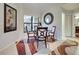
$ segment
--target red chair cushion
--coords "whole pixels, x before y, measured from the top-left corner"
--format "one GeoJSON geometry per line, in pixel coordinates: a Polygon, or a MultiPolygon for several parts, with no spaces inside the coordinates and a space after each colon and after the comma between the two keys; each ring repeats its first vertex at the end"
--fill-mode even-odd
{"type": "Polygon", "coordinates": [[[32,55],[36,53],[37,51],[36,46],[35,48],[34,42],[29,42],[31,43],[28,43],[30,51],[32,55]]]}

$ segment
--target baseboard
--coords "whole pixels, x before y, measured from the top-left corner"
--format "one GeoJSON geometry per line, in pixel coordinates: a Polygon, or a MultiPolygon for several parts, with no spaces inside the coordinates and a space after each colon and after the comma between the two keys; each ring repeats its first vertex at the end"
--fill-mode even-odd
{"type": "Polygon", "coordinates": [[[19,40],[14,40],[16,41],[12,42],[6,46],[0,49],[0,52],[8,48],[14,44],[16,44],[22,39],[17,39],[19,40]]]}

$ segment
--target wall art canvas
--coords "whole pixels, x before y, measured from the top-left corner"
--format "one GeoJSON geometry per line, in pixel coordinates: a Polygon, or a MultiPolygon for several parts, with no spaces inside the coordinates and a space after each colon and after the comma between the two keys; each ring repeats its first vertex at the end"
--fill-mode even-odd
{"type": "Polygon", "coordinates": [[[6,4],[4,4],[4,33],[12,31],[15,31],[17,28],[17,10],[14,8],[6,4]]]}

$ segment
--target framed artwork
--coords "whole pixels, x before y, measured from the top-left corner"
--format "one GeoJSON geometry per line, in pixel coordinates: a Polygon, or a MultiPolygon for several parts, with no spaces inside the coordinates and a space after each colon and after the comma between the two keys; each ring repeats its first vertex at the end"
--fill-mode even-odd
{"type": "Polygon", "coordinates": [[[4,4],[4,33],[12,31],[15,31],[17,28],[17,10],[14,8],[6,4],[4,4]]]}

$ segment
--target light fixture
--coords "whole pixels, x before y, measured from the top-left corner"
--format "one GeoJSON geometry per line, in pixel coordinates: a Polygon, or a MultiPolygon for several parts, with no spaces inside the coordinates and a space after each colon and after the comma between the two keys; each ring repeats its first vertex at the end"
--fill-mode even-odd
{"type": "Polygon", "coordinates": [[[75,19],[79,19],[79,16],[75,16],[75,19]]]}

